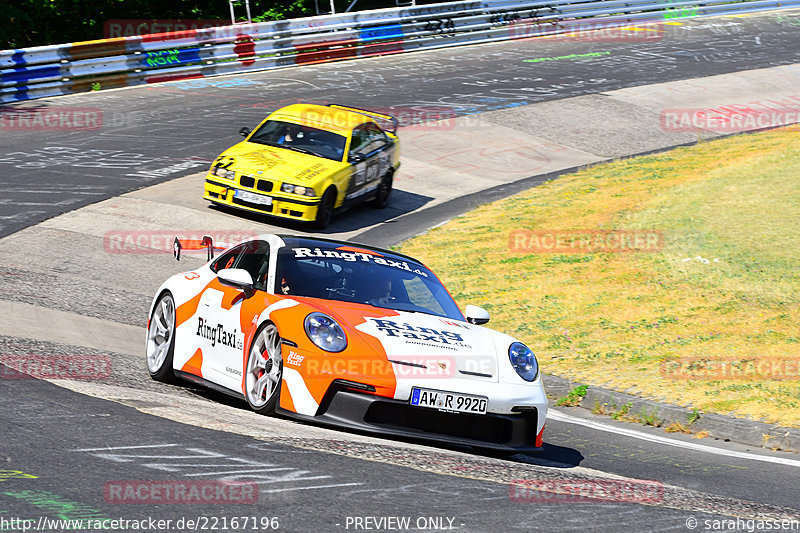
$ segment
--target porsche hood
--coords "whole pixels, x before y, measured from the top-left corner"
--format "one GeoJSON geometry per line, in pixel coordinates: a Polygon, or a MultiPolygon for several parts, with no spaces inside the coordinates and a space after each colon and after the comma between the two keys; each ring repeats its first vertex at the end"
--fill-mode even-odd
{"type": "Polygon", "coordinates": [[[466,379],[476,379],[498,382],[498,365],[495,344],[484,328],[464,322],[427,314],[381,309],[376,313],[377,308],[362,306],[355,306],[346,309],[338,308],[333,316],[340,319],[351,329],[357,330],[360,336],[384,352],[388,360],[393,364],[398,375],[411,377],[423,374],[429,377],[454,377],[466,379]]]}

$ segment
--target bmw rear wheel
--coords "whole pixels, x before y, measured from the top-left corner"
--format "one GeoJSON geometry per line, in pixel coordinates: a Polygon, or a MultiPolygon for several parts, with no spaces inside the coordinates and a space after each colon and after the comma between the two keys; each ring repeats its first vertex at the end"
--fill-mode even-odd
{"type": "Polygon", "coordinates": [[[151,378],[158,381],[169,382],[174,380],[173,363],[175,328],[175,305],[173,297],[169,292],[165,292],[159,299],[154,307],[148,329],[146,349],[147,365],[151,378]]]}
{"type": "Polygon", "coordinates": [[[388,205],[392,190],[393,182],[393,170],[389,170],[382,178],[377,190],[375,198],[373,203],[374,207],[381,209],[386,207],[388,205]]]}
{"type": "Polygon", "coordinates": [[[260,414],[270,414],[274,413],[278,401],[282,372],[281,338],[275,325],[268,323],[259,328],[252,342],[246,365],[245,384],[245,397],[251,409],[260,414]]]}

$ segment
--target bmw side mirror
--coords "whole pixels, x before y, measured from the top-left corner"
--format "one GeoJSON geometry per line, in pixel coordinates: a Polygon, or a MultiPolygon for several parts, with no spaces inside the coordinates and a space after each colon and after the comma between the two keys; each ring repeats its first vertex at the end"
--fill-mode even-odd
{"type": "Polygon", "coordinates": [[[239,132],[241,136],[246,138],[251,132],[251,130],[250,129],[246,127],[242,127],[239,131],[239,132]]]}
{"type": "Polygon", "coordinates": [[[469,323],[477,325],[481,325],[489,322],[490,318],[489,312],[480,307],[473,305],[467,305],[465,310],[465,314],[466,318],[469,323]]]}
{"type": "Polygon", "coordinates": [[[222,284],[234,287],[242,291],[247,299],[254,294],[253,280],[249,272],[243,269],[231,268],[222,269],[217,272],[217,276],[222,284]]]}

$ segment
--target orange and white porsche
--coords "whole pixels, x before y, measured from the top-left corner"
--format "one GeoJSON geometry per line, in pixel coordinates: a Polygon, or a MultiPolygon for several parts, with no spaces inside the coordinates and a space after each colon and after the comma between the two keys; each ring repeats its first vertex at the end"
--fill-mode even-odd
{"type": "MultiPolygon", "coordinates": [[[[277,413],[299,419],[375,433],[429,439],[506,452],[540,449],[548,404],[535,354],[518,340],[480,325],[490,320],[486,310],[469,305],[463,314],[438,278],[418,260],[394,252],[346,242],[306,237],[269,234],[251,238],[226,250],[200,268],[172,276],[157,291],[150,311],[146,344],[147,365],[152,378],[165,382],[179,377],[244,399],[254,411],[267,414],[277,413]]],[[[207,237],[203,242],[212,256],[213,245],[207,237]]]]}

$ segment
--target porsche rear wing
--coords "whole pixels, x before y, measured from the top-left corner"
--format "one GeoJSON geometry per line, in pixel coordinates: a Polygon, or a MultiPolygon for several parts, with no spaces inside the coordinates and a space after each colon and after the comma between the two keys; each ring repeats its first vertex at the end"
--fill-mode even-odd
{"type": "Polygon", "coordinates": [[[219,251],[227,248],[227,246],[219,245],[215,246],[212,237],[208,236],[203,236],[201,240],[195,239],[179,239],[176,235],[173,245],[173,254],[176,260],[180,261],[181,250],[200,250],[207,249],[207,260],[209,261],[214,258],[215,250],[219,251]]]}
{"type": "Polygon", "coordinates": [[[350,111],[374,118],[375,118],[390,122],[392,125],[392,129],[386,130],[395,135],[399,125],[399,122],[397,118],[393,116],[359,108],[346,106],[335,104],[328,104],[328,107],[350,111]]]}

